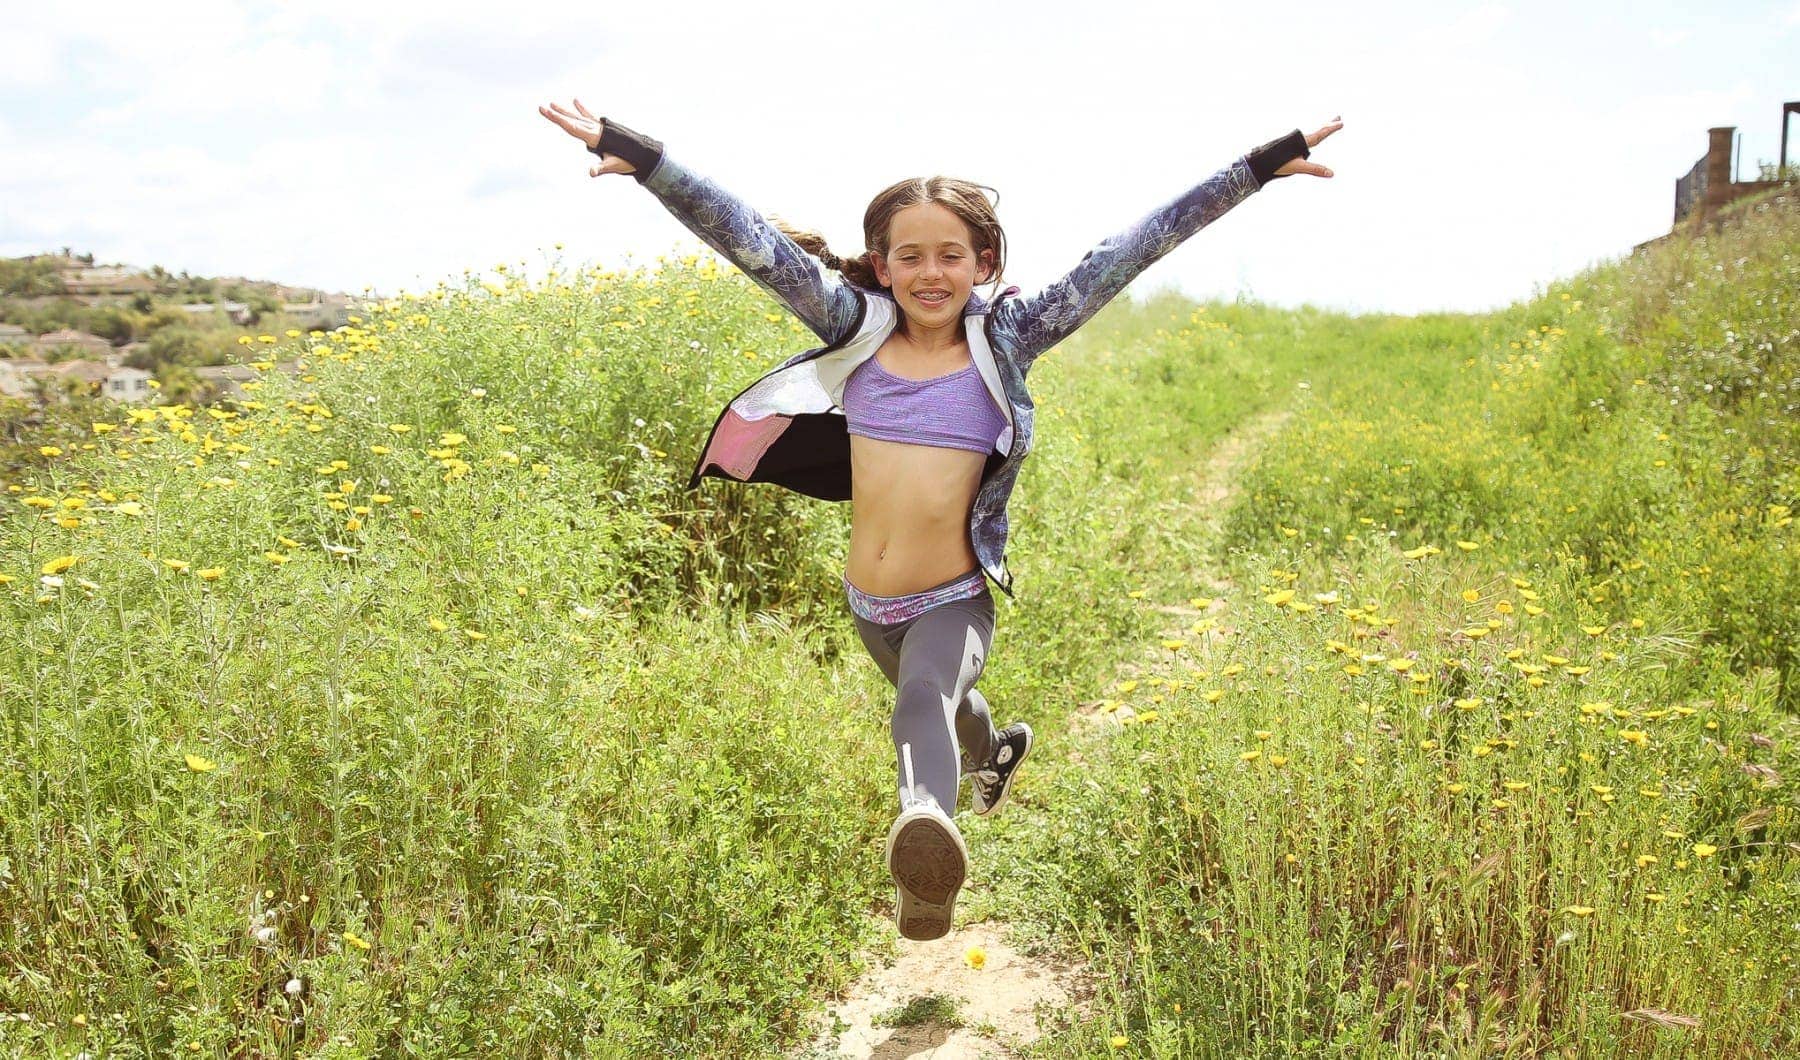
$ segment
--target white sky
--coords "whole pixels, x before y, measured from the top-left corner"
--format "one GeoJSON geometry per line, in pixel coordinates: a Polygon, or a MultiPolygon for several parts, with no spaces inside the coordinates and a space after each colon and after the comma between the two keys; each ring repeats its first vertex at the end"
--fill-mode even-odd
{"type": "MultiPolygon", "coordinates": [[[[823,230],[839,254],[861,250],[860,216],[873,193],[900,177],[943,172],[996,186],[1012,252],[1007,279],[1029,290],[1062,274],[1094,243],[1261,142],[1343,115],[1347,127],[1314,152],[1336,178],[1289,177],[1258,193],[1143,275],[1134,293],[1175,285],[1191,295],[1374,311],[1480,310],[1506,304],[1669,228],[1675,179],[1704,154],[1708,126],[1738,125],[1745,172],[1778,154],[1780,103],[1800,98],[1800,0],[1713,3],[1327,3],[1021,2],[908,4],[652,2],[552,4],[484,3],[131,4],[13,5],[0,18],[0,256],[74,248],[106,261],[386,294],[521,260],[538,270],[559,241],[567,263],[641,261],[699,244],[629,177],[587,178],[590,154],[535,113],[538,103],[579,96],[595,111],[663,140],[671,153],[764,210],[823,230]]],[[[1800,119],[1789,152],[1800,162],[1800,119]]]]}

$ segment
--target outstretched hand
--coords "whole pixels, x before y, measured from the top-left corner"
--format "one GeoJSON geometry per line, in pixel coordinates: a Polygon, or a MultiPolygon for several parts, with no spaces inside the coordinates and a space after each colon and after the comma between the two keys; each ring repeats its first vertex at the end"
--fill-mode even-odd
{"type": "MultiPolygon", "coordinates": [[[[1296,158],[1285,163],[1275,171],[1276,177],[1302,173],[1319,177],[1329,178],[1333,176],[1333,170],[1306,159],[1296,158]]],[[[1333,133],[1344,127],[1340,115],[1315,132],[1304,137],[1309,151],[1317,146],[1333,133]]]]}
{"type": "MultiPolygon", "coordinates": [[[[539,107],[540,114],[579,140],[591,150],[599,144],[604,128],[604,122],[586,109],[576,98],[573,112],[554,102],[539,107]]],[[[636,167],[621,157],[608,153],[602,153],[599,164],[589,168],[589,176],[596,177],[606,174],[631,174],[636,172],[636,167]]]]}

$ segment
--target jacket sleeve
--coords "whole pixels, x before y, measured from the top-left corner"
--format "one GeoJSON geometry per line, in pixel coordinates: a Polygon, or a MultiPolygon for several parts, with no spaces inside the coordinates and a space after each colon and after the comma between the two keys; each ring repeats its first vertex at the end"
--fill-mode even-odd
{"type": "Polygon", "coordinates": [[[763,288],[794,311],[803,323],[828,344],[842,340],[856,323],[860,295],[839,273],[825,268],[755,210],[707,178],[691,171],[664,153],[640,182],[687,228],[754,279],[763,288]]]}
{"type": "Polygon", "coordinates": [[[1290,159],[1309,155],[1303,135],[1296,131],[1255,149],[1153,211],[1123,231],[1097,244],[1067,275],[1028,297],[1000,302],[996,324],[1013,330],[1022,367],[1026,367],[1088,320],[1144,270],[1273,179],[1275,169],[1290,159]]]}

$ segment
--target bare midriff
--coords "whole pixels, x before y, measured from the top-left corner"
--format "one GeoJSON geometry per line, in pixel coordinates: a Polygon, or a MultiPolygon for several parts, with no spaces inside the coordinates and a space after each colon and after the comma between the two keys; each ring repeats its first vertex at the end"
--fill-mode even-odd
{"type": "MultiPolygon", "coordinates": [[[[978,567],[969,534],[969,517],[986,461],[986,454],[960,449],[903,443],[851,435],[852,491],[852,521],[846,576],[857,589],[875,596],[900,596],[932,588],[978,567]]],[[[958,371],[970,364],[967,344],[961,347],[960,360],[950,356],[933,364],[898,364],[889,342],[877,354],[883,368],[903,378],[928,379],[958,371]]]]}

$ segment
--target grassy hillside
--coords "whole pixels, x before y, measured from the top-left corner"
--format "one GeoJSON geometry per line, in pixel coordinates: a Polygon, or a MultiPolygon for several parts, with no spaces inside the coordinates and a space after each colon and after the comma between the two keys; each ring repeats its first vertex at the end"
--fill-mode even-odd
{"type": "MultiPolygon", "coordinates": [[[[848,512],[764,487],[680,488],[722,401],[808,337],[742,278],[689,259],[631,276],[565,271],[536,286],[505,277],[408,298],[302,349],[311,374],[269,379],[239,408],[149,410],[93,428],[92,449],[62,447],[0,515],[0,958],[5,1047],[112,1055],[758,1055],[787,1047],[821,997],[853,976],[865,910],[888,890],[879,851],[891,814],[890,690],[856,643],[838,587],[848,512]]],[[[1714,238],[1586,275],[1494,316],[1362,317],[1161,299],[1109,311],[1033,373],[1041,441],[1014,501],[1016,601],[1004,601],[983,692],[1053,737],[1004,819],[967,822],[983,884],[968,905],[1093,956],[1108,984],[1094,1022],[1045,1041],[1049,1055],[1285,1055],[1304,1050],[1779,1052],[1793,1047],[1796,866],[1792,771],[1793,528],[1794,215],[1768,212],[1714,238]],[[1251,424],[1283,424],[1224,511],[1207,502],[1195,471],[1220,439],[1251,424]],[[1055,740],[1076,705],[1101,699],[1133,722],[1069,759],[1055,740]],[[1155,669],[1128,688],[1113,677],[1149,649],[1155,669]]]]}
{"type": "MultiPolygon", "coordinates": [[[[1027,911],[1042,932],[1076,939],[1107,970],[1106,1019],[1057,1040],[1047,1055],[1102,1055],[1115,1043],[1145,1055],[1786,1055],[1800,1047],[1793,955],[1800,952],[1800,824],[1790,787],[1796,764],[1794,645],[1800,637],[1800,573],[1794,535],[1798,213],[1768,210],[1719,235],[1599,269],[1494,316],[1337,321],[1303,339],[1331,364],[1329,380],[1291,395],[1291,418],[1244,479],[1219,531],[1219,556],[1233,584],[1193,620],[1162,615],[1141,674],[1097,693],[1129,723],[1032,792],[1037,811],[994,831],[1007,866],[992,908],[1027,911]]],[[[1168,606],[1189,592],[1180,580],[1159,580],[1144,601],[1168,606]]],[[[1252,335],[1247,344],[1274,361],[1290,339],[1252,335]]]]}
{"type": "MultiPolygon", "coordinates": [[[[537,288],[509,280],[402,301],[306,352],[313,372],[292,382],[276,373],[238,410],[165,408],[94,426],[93,448],[55,453],[48,474],[15,484],[0,543],[7,620],[17,632],[0,645],[8,781],[0,789],[0,948],[15,965],[0,1006],[34,1015],[26,1033],[154,1056],[197,1041],[204,1050],[481,1053],[506,1045],[549,1051],[758,1053],[796,1034],[810,994],[845,981],[868,900],[883,888],[878,846],[890,818],[889,693],[848,629],[839,584],[846,512],[773,490],[711,485],[696,495],[679,489],[719,404],[803,338],[751,285],[700,262],[669,262],[658,277],[564,274],[537,288]]],[[[1065,440],[1042,454],[1020,513],[1021,606],[1008,607],[994,693],[1051,716],[1100,679],[1121,640],[1140,630],[1128,562],[1160,528],[1136,517],[1150,505],[1174,506],[1168,475],[1203,452],[1209,432],[1278,392],[1268,371],[1237,352],[1184,363],[1137,350],[1045,372],[1038,405],[1065,440]],[[1102,429],[1096,395],[1120,409],[1153,369],[1157,415],[1102,429]]]]}

